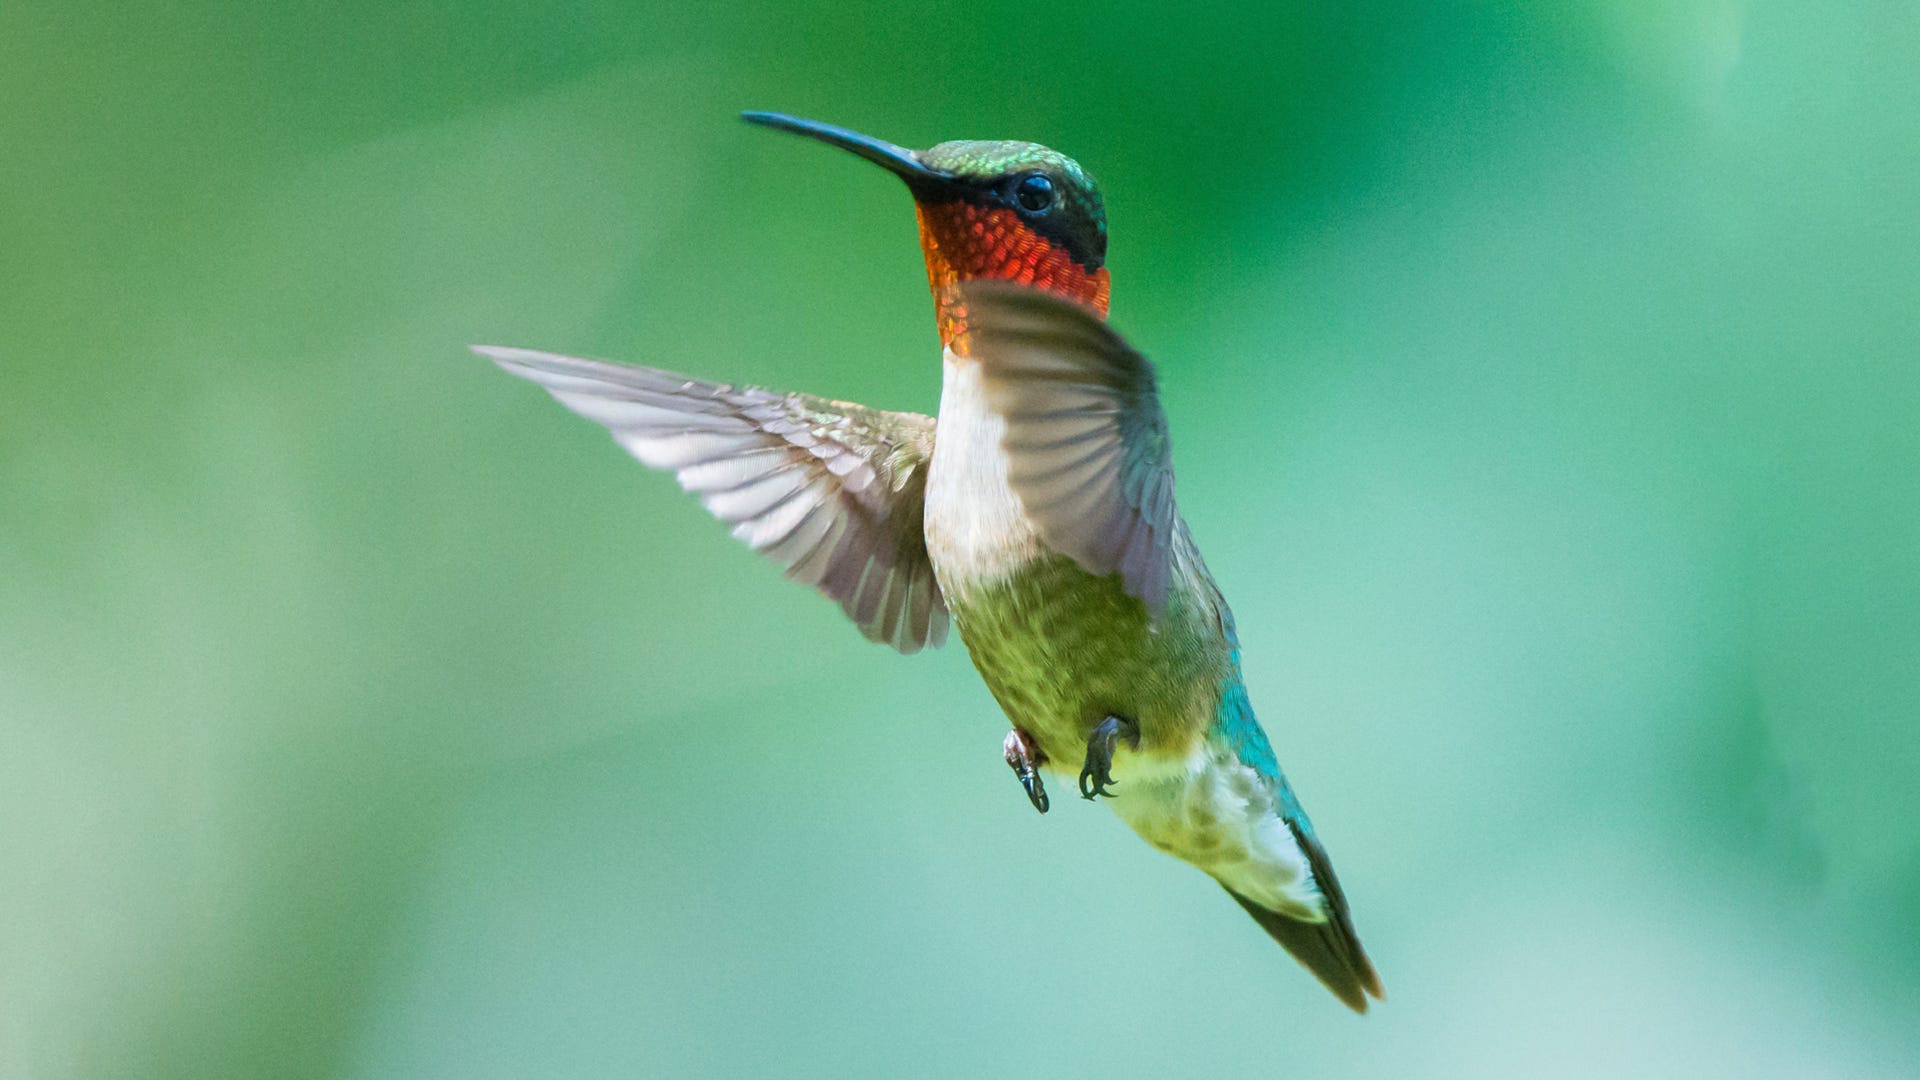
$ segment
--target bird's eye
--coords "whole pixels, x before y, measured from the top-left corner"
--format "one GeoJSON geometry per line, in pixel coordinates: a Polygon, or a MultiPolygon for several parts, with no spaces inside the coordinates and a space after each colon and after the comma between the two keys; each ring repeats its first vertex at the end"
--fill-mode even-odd
{"type": "Polygon", "coordinates": [[[1052,205],[1054,198],[1054,190],[1052,182],[1045,175],[1034,173],[1027,175],[1016,182],[1013,193],[1016,203],[1024,210],[1030,213],[1039,213],[1045,211],[1052,205]]]}

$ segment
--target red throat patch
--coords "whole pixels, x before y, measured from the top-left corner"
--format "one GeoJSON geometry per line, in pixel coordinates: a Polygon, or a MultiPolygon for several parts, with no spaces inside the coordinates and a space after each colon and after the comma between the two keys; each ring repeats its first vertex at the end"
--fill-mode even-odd
{"type": "Polygon", "coordinates": [[[1109,301],[1109,276],[1105,267],[1089,272],[1062,249],[1026,226],[1013,210],[984,208],[962,200],[937,204],[916,204],[921,238],[943,346],[965,356],[966,312],[955,286],[964,281],[987,278],[1032,285],[1068,296],[1106,315],[1109,301]]]}

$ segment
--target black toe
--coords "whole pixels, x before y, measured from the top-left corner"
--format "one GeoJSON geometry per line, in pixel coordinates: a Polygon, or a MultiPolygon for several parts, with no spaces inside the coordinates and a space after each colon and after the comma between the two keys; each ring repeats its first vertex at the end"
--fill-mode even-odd
{"type": "Polygon", "coordinates": [[[1115,782],[1110,772],[1117,741],[1124,737],[1131,745],[1138,745],[1138,728],[1131,722],[1118,717],[1109,716],[1094,728],[1088,739],[1086,759],[1079,777],[1079,787],[1082,797],[1090,801],[1101,796],[1112,797],[1115,782]]]}

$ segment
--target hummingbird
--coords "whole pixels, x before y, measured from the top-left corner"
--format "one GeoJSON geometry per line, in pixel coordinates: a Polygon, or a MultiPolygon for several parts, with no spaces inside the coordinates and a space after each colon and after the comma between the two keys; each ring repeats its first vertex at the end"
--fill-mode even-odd
{"type": "Polygon", "coordinates": [[[475,346],[507,372],[541,385],[562,405],[599,424],[644,465],[669,471],[740,539],[784,568],[786,575],[836,601],[866,638],[908,654],[944,643],[950,622],[1011,725],[1001,752],[1036,810],[1049,810],[1044,773],[1073,776],[1083,799],[1104,801],[1149,844],[1204,871],[1336,996],[1358,1013],[1383,994],[1326,851],[1283,773],[1248,698],[1234,619],[1177,508],[1168,430],[1151,364],[1110,327],[1104,202],[1092,177],[1075,161],[1038,143],[954,140],[916,151],[832,125],[769,112],[744,112],[743,120],[846,149],[903,179],[914,202],[943,355],[938,417],[692,378],[667,371],[516,348],[475,346]]]}

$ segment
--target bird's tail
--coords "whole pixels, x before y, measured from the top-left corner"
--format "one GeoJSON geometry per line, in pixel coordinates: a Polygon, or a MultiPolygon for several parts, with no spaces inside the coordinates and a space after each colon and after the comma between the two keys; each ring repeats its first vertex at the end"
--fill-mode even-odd
{"type": "Polygon", "coordinates": [[[1306,864],[1319,895],[1320,920],[1310,921],[1268,908],[1219,879],[1231,896],[1281,945],[1351,1009],[1363,1014],[1368,1010],[1368,998],[1385,999],[1381,982],[1353,927],[1348,904],[1324,847],[1320,844],[1307,817],[1280,770],[1263,729],[1254,720],[1241,683],[1236,682],[1223,699],[1218,729],[1240,765],[1257,773],[1271,784],[1277,807],[1248,806],[1253,813],[1273,812],[1284,823],[1306,864]]]}
{"type": "Polygon", "coordinates": [[[1354,929],[1346,899],[1325,850],[1296,807],[1284,820],[1305,856],[1324,901],[1326,916],[1321,922],[1307,922],[1265,908],[1230,888],[1226,890],[1267,932],[1344,1003],[1361,1015],[1368,1011],[1368,996],[1384,1001],[1383,985],[1354,929]]]}
{"type": "Polygon", "coordinates": [[[1362,1015],[1368,1010],[1368,996],[1383,1000],[1384,994],[1378,977],[1343,908],[1320,923],[1309,923],[1269,910],[1228,888],[1230,895],[1278,942],[1344,1003],[1362,1015]]]}

